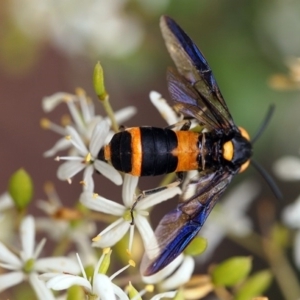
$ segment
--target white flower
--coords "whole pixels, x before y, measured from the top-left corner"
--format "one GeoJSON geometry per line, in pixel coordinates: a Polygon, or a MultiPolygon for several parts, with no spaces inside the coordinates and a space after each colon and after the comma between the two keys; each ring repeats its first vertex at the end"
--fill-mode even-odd
{"type": "Polygon", "coordinates": [[[67,208],[63,206],[52,184],[48,182],[45,186],[45,191],[48,197],[47,201],[43,200],[38,200],[37,206],[47,214],[47,217],[36,217],[36,227],[38,231],[42,231],[47,233],[49,237],[56,241],[61,241],[63,238],[75,243],[76,248],[85,264],[92,264],[96,263],[96,255],[95,250],[90,245],[90,238],[96,234],[96,224],[83,218],[82,213],[76,209],[67,208]]]}
{"type": "MultiPolygon", "coordinates": [[[[129,244],[129,249],[130,251],[134,227],[130,225],[132,221],[130,212],[132,207],[136,200],[135,192],[139,177],[137,177],[126,174],[124,180],[122,195],[124,205],[119,204],[114,201],[105,198],[91,193],[90,191],[83,192],[80,198],[81,203],[90,209],[105,213],[119,217],[115,222],[99,233],[97,237],[93,239],[93,246],[105,248],[113,245],[119,241],[126,233],[131,228],[131,236],[129,244]]],[[[167,200],[182,192],[179,187],[171,187],[150,195],[148,195],[138,201],[134,209],[134,223],[138,229],[145,245],[153,235],[153,231],[147,219],[148,213],[147,209],[157,204],[167,200]]]]}
{"type": "Polygon", "coordinates": [[[300,180],[300,160],[298,157],[292,156],[284,156],[275,162],[274,167],[274,171],[279,178],[283,180],[291,181],[295,181],[300,180]]]}
{"type": "MultiPolygon", "coordinates": [[[[66,103],[68,107],[72,120],[68,120],[68,125],[72,125],[80,135],[85,144],[88,144],[90,140],[95,127],[100,121],[104,119],[110,124],[112,123],[108,117],[103,118],[101,115],[95,115],[95,108],[93,102],[87,97],[85,92],[81,89],[76,89],[76,96],[68,93],[59,92],[47,97],[44,97],[42,101],[42,106],[45,112],[50,112],[58,105],[61,103],[66,103]]],[[[76,149],[72,148],[72,144],[64,138],[68,133],[65,125],[64,127],[53,123],[45,118],[41,120],[41,126],[45,129],[49,129],[63,136],[63,138],[59,139],[52,148],[44,153],[44,157],[54,156],[59,151],[66,150],[71,148],[72,153],[77,153],[76,149]]],[[[115,112],[115,118],[118,124],[122,124],[130,118],[136,113],[136,109],[132,105],[115,112]]],[[[109,142],[114,132],[110,131],[105,142],[109,142]]]]}
{"type": "Polygon", "coordinates": [[[18,284],[25,280],[29,281],[39,299],[45,300],[46,299],[54,299],[53,295],[37,277],[39,272],[59,271],[64,272],[78,273],[80,270],[76,264],[71,259],[64,257],[55,257],[43,258],[37,259],[45,243],[45,238],[35,247],[35,227],[34,218],[31,216],[26,216],[23,220],[20,226],[20,236],[22,248],[21,249],[18,256],[10,250],[0,241],[0,266],[4,269],[9,270],[12,272],[0,275],[0,292],[8,288],[18,284]]]}
{"type": "Polygon", "coordinates": [[[98,154],[100,149],[104,146],[105,140],[109,131],[109,124],[105,121],[100,121],[95,127],[93,131],[92,136],[89,143],[89,147],[87,148],[84,142],[78,133],[73,127],[67,126],[66,129],[69,135],[70,141],[77,150],[80,155],[73,156],[57,157],[57,160],[68,160],[58,168],[57,174],[58,178],[62,180],[66,180],[70,181],[72,177],[84,169],[83,182],[84,185],[87,189],[92,190],[94,189],[94,183],[92,177],[94,170],[99,172],[119,186],[122,182],[122,178],[118,171],[114,169],[111,165],[97,159],[98,154]]]}
{"type": "Polygon", "coordinates": [[[106,254],[109,253],[105,249],[94,269],[93,277],[90,279],[88,278],[81,261],[79,255],[77,255],[78,262],[80,267],[82,276],[78,276],[70,274],[60,273],[46,273],[41,275],[40,278],[46,282],[47,287],[56,290],[64,290],[74,285],[78,285],[83,287],[86,294],[93,295],[95,300],[99,299],[104,300],[111,300],[116,299],[116,295],[120,300],[127,300],[129,299],[123,290],[112,282],[114,278],[130,266],[129,264],[109,277],[103,274],[99,274],[99,269],[101,265],[106,254]]]}

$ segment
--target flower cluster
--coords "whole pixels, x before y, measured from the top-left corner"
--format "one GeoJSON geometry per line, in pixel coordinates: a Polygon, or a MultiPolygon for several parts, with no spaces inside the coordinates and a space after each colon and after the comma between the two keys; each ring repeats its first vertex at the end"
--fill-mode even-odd
{"type": "MultiPolygon", "coordinates": [[[[251,259],[239,257],[226,261],[204,275],[198,276],[193,275],[195,268],[194,256],[206,250],[201,258],[207,261],[224,237],[230,235],[238,238],[252,235],[251,220],[244,214],[257,194],[258,188],[253,182],[245,182],[228,196],[215,210],[204,226],[203,233],[210,241],[208,248],[205,239],[195,239],[187,249],[163,269],[151,276],[141,276],[136,265],[140,263],[141,257],[145,249],[158,247],[153,228],[149,216],[153,207],[179,195],[182,202],[195,193],[197,185],[191,183],[198,180],[198,172],[188,172],[181,188],[176,181],[149,191],[140,191],[138,186],[139,178],[128,174],[121,174],[107,161],[100,157],[99,152],[109,143],[117,128],[116,124],[123,124],[136,113],[135,107],[127,107],[112,114],[109,106],[107,93],[101,89],[104,94],[97,94],[101,102],[106,103],[108,117],[96,116],[94,105],[82,89],[77,89],[75,95],[59,92],[42,100],[42,105],[45,112],[50,112],[62,104],[66,105],[69,111],[69,117],[65,117],[61,125],[52,122],[45,117],[41,121],[42,128],[51,130],[60,136],[59,140],[43,154],[46,158],[54,157],[58,165],[57,178],[73,184],[80,183],[82,188],[78,203],[72,207],[67,207],[57,194],[53,184],[48,182],[45,186],[46,200],[37,200],[37,206],[46,216],[34,217],[26,213],[32,194],[32,182],[30,176],[23,170],[16,172],[10,179],[9,193],[4,193],[0,198],[0,221],[5,223],[5,233],[13,234],[6,217],[13,213],[19,225],[19,249],[16,240],[0,235],[0,266],[5,273],[0,275],[0,293],[27,280],[39,299],[143,299],[201,299],[211,292],[218,294],[221,286],[224,291],[229,287],[241,294],[256,277],[260,279],[259,287],[251,294],[255,295],[265,290],[272,278],[268,271],[248,277],[251,267],[251,259]],[[105,180],[110,180],[117,185],[122,185],[121,199],[109,199],[103,196],[105,180]],[[35,246],[36,232],[51,240],[53,247],[45,247],[45,237],[35,246]],[[93,178],[94,173],[104,174],[103,183],[100,187],[96,187],[93,178]],[[106,225],[97,232],[97,220],[106,225]],[[40,258],[42,250],[50,257],[40,258]],[[83,174],[80,180],[75,179],[82,170],[83,174]],[[228,273],[237,274],[228,280],[228,273]]],[[[182,124],[183,117],[177,114],[161,95],[156,92],[150,92],[150,99],[168,125],[182,124]]],[[[182,125],[172,126],[173,130],[178,130],[182,125]]]]}

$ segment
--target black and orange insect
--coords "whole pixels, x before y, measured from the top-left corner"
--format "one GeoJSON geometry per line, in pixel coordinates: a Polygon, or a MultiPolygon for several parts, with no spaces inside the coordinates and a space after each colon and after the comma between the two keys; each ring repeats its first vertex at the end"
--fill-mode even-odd
{"type": "Polygon", "coordinates": [[[249,164],[252,153],[252,146],[249,136],[245,130],[236,126],[229,111],[210,68],[204,56],[193,42],[174,20],[162,15],[160,23],[161,30],[168,50],[177,68],[168,70],[167,78],[169,91],[174,102],[174,109],[188,118],[196,120],[204,129],[200,133],[189,131],[190,121],[184,122],[180,130],[174,130],[175,126],[171,126],[167,128],[143,127],[128,128],[114,135],[109,145],[100,150],[98,158],[103,160],[110,161],[117,170],[136,176],[144,176],[159,175],[174,172],[178,174],[191,170],[199,170],[199,177],[195,194],[188,200],[179,204],[177,208],[165,215],[159,224],[155,232],[155,247],[147,249],[147,253],[144,257],[142,265],[142,271],[144,275],[151,275],[159,271],[175,259],[187,246],[198,233],[216,202],[227,187],[235,175],[245,169],[249,164]]]}

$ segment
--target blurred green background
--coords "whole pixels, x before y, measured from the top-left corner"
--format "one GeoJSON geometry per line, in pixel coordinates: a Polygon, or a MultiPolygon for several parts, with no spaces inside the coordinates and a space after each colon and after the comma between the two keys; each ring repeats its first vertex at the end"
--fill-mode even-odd
{"type": "MultiPolygon", "coordinates": [[[[91,97],[95,99],[92,86],[92,74],[95,63],[99,60],[104,68],[106,85],[112,105],[115,110],[132,104],[138,108],[138,114],[124,125],[129,126],[151,125],[156,126],[165,126],[164,122],[149,100],[149,91],[156,90],[169,100],[165,76],[167,67],[173,64],[166,50],[159,28],[159,18],[163,13],[173,17],[202,50],[212,69],[224,97],[237,124],[247,129],[252,137],[258,129],[270,105],[275,103],[276,110],[270,124],[255,146],[255,157],[272,175],[272,165],[276,159],[285,154],[299,155],[299,119],[300,103],[299,84],[295,78],[287,78],[293,82],[291,89],[274,89],[268,83],[274,74],[281,73],[290,75],[286,60],[300,55],[300,1],[271,0],[261,1],[218,0],[160,1],[143,0],[57,1],[2,0],[0,6],[0,135],[1,139],[0,156],[1,170],[0,179],[1,191],[6,191],[8,176],[22,166],[31,174],[35,182],[36,199],[44,197],[42,186],[47,179],[57,182],[55,174],[58,164],[51,159],[44,159],[41,154],[51,147],[58,138],[55,134],[43,131],[39,126],[40,119],[46,115],[41,108],[41,99],[58,91],[73,92],[76,87],[83,87],[91,97]]],[[[279,208],[294,200],[299,193],[299,183],[283,183],[276,179],[285,196],[279,208]]],[[[70,186],[61,182],[56,184],[59,193],[69,201],[76,201],[81,188],[78,184],[70,186]]],[[[263,187],[265,197],[274,198],[268,186],[251,167],[247,174],[240,176],[235,182],[250,176],[256,177],[263,187]]],[[[63,106],[46,116],[58,123],[65,110],[63,106]]],[[[115,186],[107,182],[106,197],[115,186]]],[[[152,181],[144,180],[141,184],[153,188],[152,181]]],[[[102,107],[96,103],[96,110],[103,115],[102,107]]]]}

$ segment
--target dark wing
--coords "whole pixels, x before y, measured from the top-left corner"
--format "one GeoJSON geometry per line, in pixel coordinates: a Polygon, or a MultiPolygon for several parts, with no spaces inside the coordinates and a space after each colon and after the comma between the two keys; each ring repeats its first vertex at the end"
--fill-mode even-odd
{"type": "Polygon", "coordinates": [[[213,207],[232,179],[233,175],[227,172],[211,172],[200,177],[197,188],[196,194],[189,200],[178,205],[178,207],[167,214],[163,217],[155,231],[154,237],[146,248],[141,267],[142,275],[149,276],[161,270],[174,260],[187,246],[200,230],[213,207]]]}
{"type": "Polygon", "coordinates": [[[206,60],[201,52],[193,42],[174,20],[166,16],[162,16],[160,22],[161,30],[168,50],[177,68],[178,72],[174,71],[169,71],[168,77],[169,89],[172,97],[176,104],[175,108],[184,114],[191,116],[199,120],[199,122],[213,129],[221,128],[225,129],[230,128],[236,128],[236,127],[210,68],[206,60]]]}

